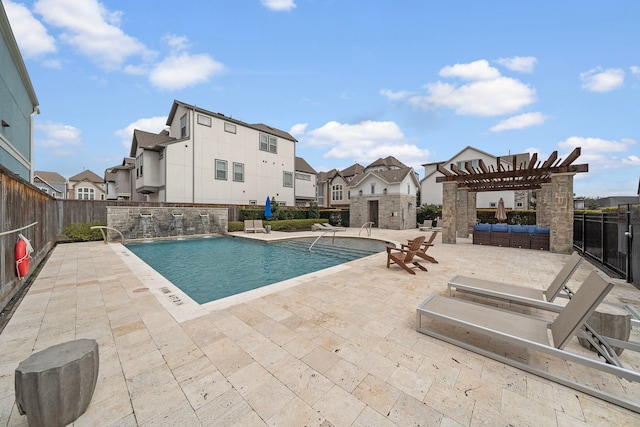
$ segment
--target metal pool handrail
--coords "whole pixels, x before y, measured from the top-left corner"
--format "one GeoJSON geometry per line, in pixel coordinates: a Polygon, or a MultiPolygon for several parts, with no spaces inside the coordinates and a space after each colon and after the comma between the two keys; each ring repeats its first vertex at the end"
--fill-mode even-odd
{"type": "Polygon", "coordinates": [[[3,232],[0,232],[0,236],[5,235],[6,235],[20,231],[31,227],[37,224],[38,224],[38,222],[34,222],[34,223],[16,229],[3,232]]]}
{"type": "Polygon", "coordinates": [[[91,229],[100,229],[102,235],[106,245],[107,242],[108,244],[108,239],[106,234],[104,231],[105,229],[114,231],[118,233],[120,235],[121,239],[121,243],[123,244],[125,243],[125,239],[122,233],[118,230],[114,228],[106,226],[92,226],[91,229]]]}
{"type": "Polygon", "coordinates": [[[311,244],[308,250],[311,251],[311,250],[318,240],[328,233],[333,233],[332,244],[334,243],[335,235],[336,231],[339,231],[337,230],[326,230],[311,244]]]}
{"type": "Polygon", "coordinates": [[[365,222],[361,227],[358,236],[360,236],[362,229],[367,228],[367,234],[369,238],[371,235],[371,229],[374,222],[365,222]]]}

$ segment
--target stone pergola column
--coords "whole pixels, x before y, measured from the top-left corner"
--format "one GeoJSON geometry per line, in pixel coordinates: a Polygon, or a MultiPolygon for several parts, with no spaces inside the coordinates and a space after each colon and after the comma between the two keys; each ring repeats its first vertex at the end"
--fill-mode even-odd
{"type": "Polygon", "coordinates": [[[467,235],[473,231],[473,227],[476,223],[477,215],[477,192],[473,191],[468,193],[467,200],[467,214],[468,226],[467,235]]]}
{"type": "Polygon", "coordinates": [[[545,183],[541,185],[541,189],[537,190],[536,205],[536,225],[539,227],[550,227],[551,223],[552,183],[545,183]]]}
{"type": "Polygon", "coordinates": [[[573,249],[573,215],[574,211],[573,202],[573,177],[576,173],[559,173],[551,175],[551,209],[550,252],[568,254],[572,253],[573,249]]]}
{"type": "Polygon", "coordinates": [[[456,236],[463,238],[467,238],[469,234],[468,227],[468,196],[469,192],[468,188],[458,188],[456,194],[456,236]]]}
{"type": "Polygon", "coordinates": [[[443,194],[442,217],[443,226],[442,235],[442,243],[456,244],[456,227],[457,183],[453,181],[451,182],[443,182],[443,194]]]}

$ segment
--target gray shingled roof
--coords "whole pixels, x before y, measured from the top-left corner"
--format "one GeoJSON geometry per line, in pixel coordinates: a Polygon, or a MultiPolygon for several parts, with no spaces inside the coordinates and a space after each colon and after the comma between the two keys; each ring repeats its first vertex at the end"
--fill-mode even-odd
{"type": "Polygon", "coordinates": [[[405,168],[382,171],[363,173],[358,175],[354,179],[350,184],[351,187],[356,186],[366,177],[372,174],[376,175],[389,184],[400,183],[413,169],[409,167],[403,167],[405,168]]]}
{"type": "Polygon", "coordinates": [[[56,172],[38,171],[34,171],[34,177],[38,177],[47,183],[51,184],[58,183],[66,183],[66,179],[62,176],[56,172]]]}
{"type": "Polygon", "coordinates": [[[203,109],[199,107],[187,104],[181,101],[174,100],[171,110],[167,118],[167,125],[170,125],[177,109],[178,105],[181,105],[189,109],[192,109],[219,119],[245,127],[252,128],[256,130],[268,133],[278,137],[297,142],[297,140],[289,133],[261,123],[257,124],[250,124],[233,118],[221,113],[217,113],[203,109]]]}
{"type": "Polygon", "coordinates": [[[317,172],[301,157],[295,157],[295,170],[298,171],[313,174],[317,174],[317,172]]]}
{"type": "Polygon", "coordinates": [[[85,180],[95,183],[102,183],[104,182],[103,178],[102,178],[90,170],[86,170],[69,178],[69,181],[79,182],[85,180]]]}

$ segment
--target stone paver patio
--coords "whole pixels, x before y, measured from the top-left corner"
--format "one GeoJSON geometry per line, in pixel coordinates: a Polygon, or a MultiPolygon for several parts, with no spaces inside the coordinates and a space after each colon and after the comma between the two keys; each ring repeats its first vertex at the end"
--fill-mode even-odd
{"type": "MultiPolygon", "coordinates": [[[[74,426],[266,426],[427,426],[530,425],[535,426],[640,425],[640,415],[573,390],[415,332],[415,308],[431,293],[445,294],[447,280],[457,273],[542,288],[548,285],[569,256],[540,251],[471,245],[471,239],[459,239],[456,245],[441,244],[439,238],[429,252],[440,264],[425,264],[430,271],[410,275],[396,266],[386,269],[386,255],[382,253],[241,296],[198,306],[119,244],[96,242],[57,245],[0,337],[0,426],[27,426],[26,416],[20,416],[14,401],[14,371],[18,363],[37,351],[68,340],[91,337],[99,342],[100,370],[95,393],[86,413],[75,422],[74,426]]],[[[617,285],[606,300],[638,305],[639,290],[621,280],[611,280],[617,285]]],[[[400,243],[421,233],[416,230],[373,230],[372,236],[400,243]]],[[[598,385],[624,392],[630,400],[640,401],[638,389],[608,379],[598,385]]],[[[575,289],[594,267],[585,261],[569,282],[575,289]]],[[[246,237],[274,239],[315,233],[276,233],[246,237]]],[[[632,353],[624,352],[622,361],[640,371],[640,360],[632,353]]],[[[344,235],[358,235],[359,229],[348,229],[344,235]]]]}

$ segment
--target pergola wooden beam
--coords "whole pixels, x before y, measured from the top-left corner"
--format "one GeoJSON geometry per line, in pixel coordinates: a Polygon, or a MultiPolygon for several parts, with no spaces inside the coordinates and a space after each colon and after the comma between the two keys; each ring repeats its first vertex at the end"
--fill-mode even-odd
{"type": "Polygon", "coordinates": [[[465,171],[453,164],[450,165],[451,172],[441,165],[437,165],[437,170],[445,176],[436,178],[436,182],[457,182],[459,188],[467,188],[471,191],[527,190],[540,188],[542,184],[550,182],[552,174],[563,173],[575,173],[588,172],[588,164],[576,165],[571,165],[580,155],[581,150],[578,146],[561,163],[556,150],[541,165],[535,152],[529,162],[518,163],[514,155],[509,170],[505,169],[503,161],[498,156],[495,170],[492,164],[490,170],[481,159],[478,168],[471,167],[470,162],[465,162],[465,171]]]}

